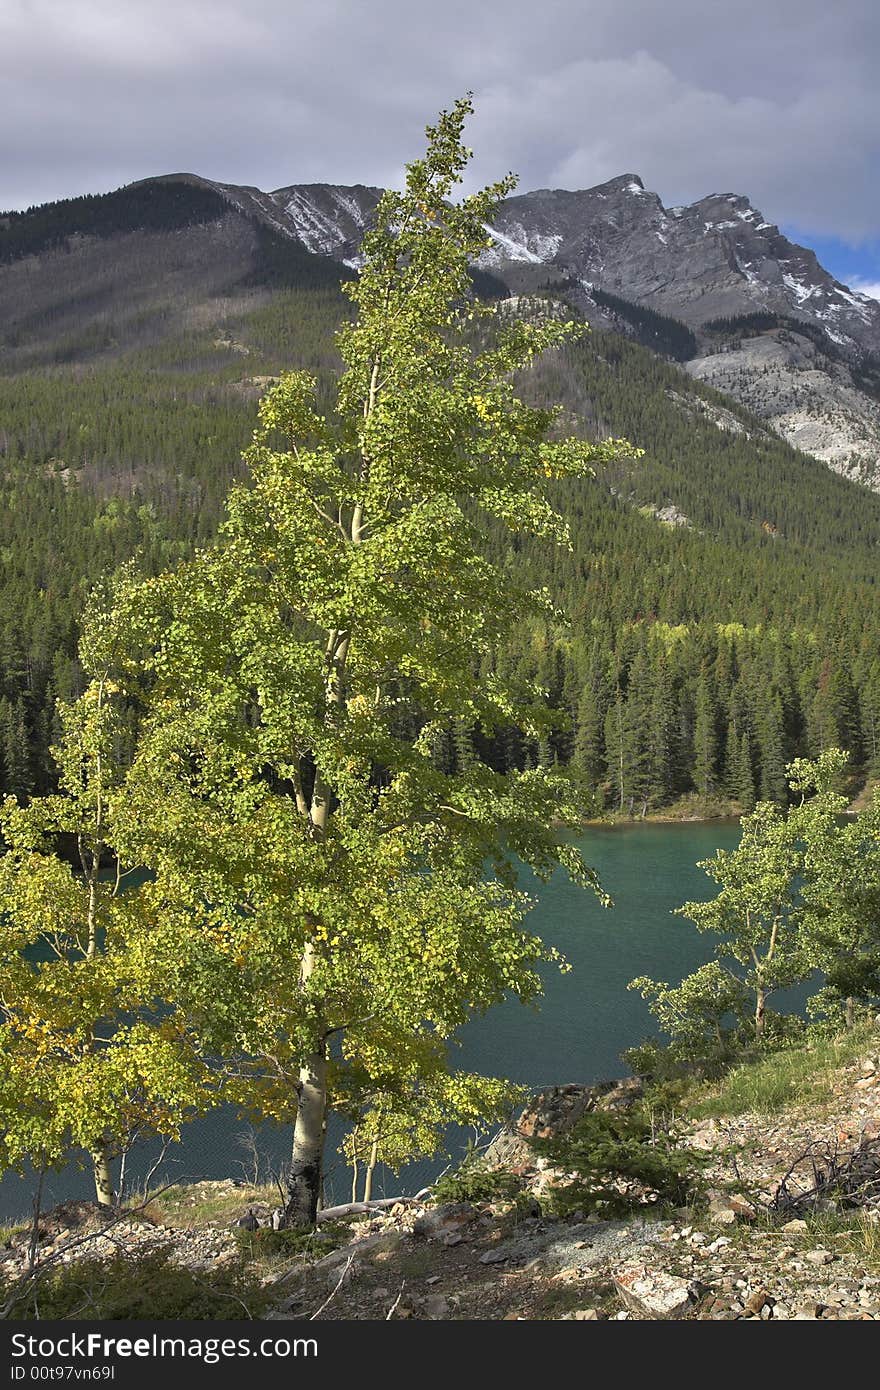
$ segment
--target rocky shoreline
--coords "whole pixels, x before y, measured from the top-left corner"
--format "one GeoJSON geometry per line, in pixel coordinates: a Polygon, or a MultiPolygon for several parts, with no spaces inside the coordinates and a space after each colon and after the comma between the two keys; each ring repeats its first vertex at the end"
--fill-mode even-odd
{"type": "MultiPolygon", "coordinates": [[[[436,1202],[410,1199],[319,1229],[309,1245],[255,1265],[267,1302],[261,1318],[303,1320],[422,1318],[593,1320],[880,1320],[880,1057],[874,1052],[840,1068],[824,1106],[795,1105],[776,1117],[749,1115],[692,1122],[685,1142],[708,1157],[709,1191],[701,1208],[659,1213],[646,1206],[627,1219],[553,1218],[546,1209],[547,1192],[558,1175],[533,1147],[533,1140],[561,1135],[592,1109],[624,1109],[637,1103],[642,1092],[638,1080],[553,1087],[541,1093],[492,1141],[482,1160],[486,1169],[516,1175],[526,1200],[436,1202]],[[877,1155],[878,1200],[859,1215],[858,1240],[818,1204],[789,1219],[772,1205],[783,1178],[795,1195],[814,1179],[816,1152],[847,1154],[858,1146],[877,1155]]],[[[37,1260],[59,1265],[163,1251],[172,1262],[205,1278],[242,1260],[242,1233],[272,1237],[272,1201],[233,1180],[193,1184],[172,1216],[157,1203],[108,1219],[89,1203],[65,1203],[40,1219],[37,1260]]],[[[0,1254],[0,1275],[7,1285],[26,1274],[30,1233],[21,1229],[0,1254]]]]}

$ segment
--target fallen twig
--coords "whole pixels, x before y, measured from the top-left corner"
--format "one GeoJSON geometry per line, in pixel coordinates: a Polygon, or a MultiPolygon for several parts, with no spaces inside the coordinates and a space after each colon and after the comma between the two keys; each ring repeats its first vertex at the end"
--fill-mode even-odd
{"type": "Polygon", "coordinates": [[[391,1320],[395,1311],[400,1304],[405,1287],[405,1279],[402,1283],[396,1299],[387,1312],[385,1320],[391,1320]]]}
{"type": "Polygon", "coordinates": [[[324,1209],[318,1212],[316,1219],[318,1223],[325,1221],[338,1219],[350,1215],[365,1213],[375,1210],[389,1209],[397,1205],[411,1205],[424,1201],[426,1197],[430,1195],[431,1189],[427,1188],[410,1197],[404,1196],[376,1199],[366,1202],[352,1202],[324,1209]]]}
{"type": "Polygon", "coordinates": [[[310,1315],[309,1320],[316,1320],[320,1315],[329,1305],[339,1291],[354,1261],[354,1252],[348,1258],[341,1272],[339,1279],[328,1297],[316,1311],[310,1315]]]}

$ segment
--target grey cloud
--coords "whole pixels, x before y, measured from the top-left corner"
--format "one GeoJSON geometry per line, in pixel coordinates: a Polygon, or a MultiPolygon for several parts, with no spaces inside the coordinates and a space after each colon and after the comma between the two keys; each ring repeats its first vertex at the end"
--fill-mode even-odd
{"type": "Polygon", "coordinates": [[[2,0],[0,21],[0,204],[11,206],[110,187],[154,173],[187,168],[218,179],[275,187],[295,181],[396,182],[406,159],[419,151],[423,124],[466,88],[473,88],[478,112],[468,138],[477,151],[473,177],[491,179],[511,166],[521,174],[521,187],[586,186],[624,171],[636,171],[668,202],[687,201],[716,190],[745,191],[771,220],[855,240],[880,233],[880,126],[874,69],[880,49],[880,12],[871,0],[740,0],[735,7],[717,0],[531,0],[449,0],[441,5],[422,0],[44,0],[2,0]]]}

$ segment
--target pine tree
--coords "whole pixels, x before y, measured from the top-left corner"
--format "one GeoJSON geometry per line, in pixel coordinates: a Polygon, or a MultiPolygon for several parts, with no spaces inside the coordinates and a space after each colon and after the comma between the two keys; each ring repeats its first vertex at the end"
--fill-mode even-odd
{"type": "Polygon", "coordinates": [[[717,712],[708,674],[703,667],[697,683],[694,732],[693,780],[697,791],[704,802],[708,801],[717,789],[717,712]]]}
{"type": "Polygon", "coordinates": [[[591,786],[598,786],[605,766],[604,755],[603,720],[596,693],[589,683],[584,689],[577,711],[573,758],[574,769],[591,786]]]}
{"type": "Polygon", "coordinates": [[[675,737],[675,707],[671,674],[665,654],[661,653],[655,661],[647,728],[647,764],[646,791],[651,804],[661,804],[672,797],[675,787],[676,756],[675,737]]]}
{"type": "Polygon", "coordinates": [[[743,813],[748,813],[754,810],[756,802],[755,785],[751,744],[748,733],[743,731],[736,742],[736,751],[734,767],[734,793],[743,813]]]}
{"type": "Polygon", "coordinates": [[[612,703],[609,707],[604,720],[604,739],[607,774],[615,798],[617,810],[623,812],[626,798],[633,794],[629,778],[629,767],[627,755],[626,705],[622,692],[618,689],[612,703]]]}
{"type": "Polygon", "coordinates": [[[7,706],[5,722],[3,750],[5,769],[5,785],[8,792],[20,801],[26,800],[33,788],[33,773],[31,765],[30,740],[24,701],[20,699],[12,706],[7,706]]]}
{"type": "Polygon", "coordinates": [[[784,717],[781,699],[774,693],[761,705],[757,722],[757,734],[760,770],[760,799],[785,804],[787,796],[787,766],[784,743],[784,717]]]}

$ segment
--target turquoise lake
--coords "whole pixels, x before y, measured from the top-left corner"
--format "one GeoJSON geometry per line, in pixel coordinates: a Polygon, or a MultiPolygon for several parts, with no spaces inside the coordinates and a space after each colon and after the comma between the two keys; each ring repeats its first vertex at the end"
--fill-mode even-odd
{"type": "MultiPolygon", "coordinates": [[[[507,1077],[532,1087],[570,1082],[588,1082],[624,1074],[620,1053],[652,1032],[652,1020],[641,997],[625,988],[631,979],[642,974],[675,982],[711,956],[711,943],[687,921],[672,912],[687,899],[711,897],[713,884],[695,864],[719,847],[732,848],[739,839],[738,821],[718,821],[703,823],[653,823],[591,828],[579,843],[615,901],[613,909],[603,909],[593,895],[576,888],[560,873],[544,886],[526,880],[523,885],[538,901],[527,925],[563,952],[573,968],[567,974],[546,970],[546,991],[538,1011],[510,1002],[473,1021],[465,1029],[456,1061],[463,1068],[507,1077]]],[[[220,1112],[189,1127],[166,1161],[162,1180],[239,1177],[246,1157],[237,1139],[245,1126],[234,1116],[220,1112]]],[[[72,1196],[91,1195],[87,1175],[72,1169],[45,1177],[43,1207],[72,1196]]],[[[20,1216],[29,1209],[34,1183],[9,1176],[0,1183],[0,1219],[20,1216]]],[[[376,1193],[414,1190],[439,1170],[436,1165],[417,1164],[397,1179],[390,1175],[376,1193]]],[[[279,1168],[289,1150],[289,1132],[266,1127],[257,1139],[266,1161],[279,1168]]],[[[347,1175],[337,1154],[329,1153],[328,1198],[347,1198],[347,1175]]],[[[146,1150],[129,1161],[134,1178],[151,1164],[151,1151],[146,1150]]]]}

